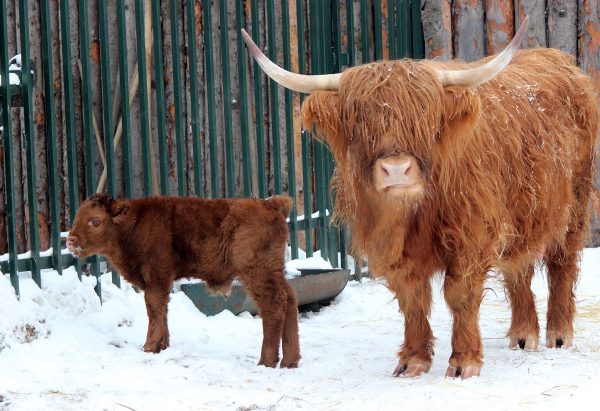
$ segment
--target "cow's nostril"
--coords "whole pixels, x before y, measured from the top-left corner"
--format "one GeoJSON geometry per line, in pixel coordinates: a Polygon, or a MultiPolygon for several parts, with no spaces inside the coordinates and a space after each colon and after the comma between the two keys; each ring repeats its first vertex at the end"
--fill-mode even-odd
{"type": "Polygon", "coordinates": [[[388,177],[390,176],[390,172],[388,168],[387,168],[385,164],[381,164],[381,172],[384,177],[388,177]]]}

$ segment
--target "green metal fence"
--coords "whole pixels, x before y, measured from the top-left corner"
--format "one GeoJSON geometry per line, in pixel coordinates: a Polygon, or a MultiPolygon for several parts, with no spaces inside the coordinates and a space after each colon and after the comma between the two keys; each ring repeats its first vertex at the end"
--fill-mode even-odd
{"type": "MultiPolygon", "coordinates": [[[[296,199],[290,220],[290,241],[293,259],[304,249],[308,257],[317,249],[336,266],[347,267],[348,232],[328,225],[332,201],[328,186],[335,165],[327,148],[299,128],[299,107],[303,98],[267,80],[246,52],[238,29],[245,27],[271,58],[287,69],[308,73],[338,72],[349,66],[383,58],[424,57],[419,0],[301,0],[294,1],[220,0],[118,0],[109,2],[81,0],[0,0],[0,106],[3,172],[0,176],[0,255],[1,272],[8,273],[18,293],[20,272],[30,272],[36,284],[41,285],[41,269],[61,270],[74,264],[82,275],[100,275],[100,261],[96,256],[79,262],[66,252],[61,242],[82,199],[100,190],[114,196],[138,197],[156,194],[213,197],[267,196],[282,193],[296,199]],[[9,85],[9,58],[21,54],[19,84],[9,85]],[[30,74],[32,62],[37,67],[38,81],[30,74]]],[[[120,283],[116,272],[112,281],[120,283]]]]}

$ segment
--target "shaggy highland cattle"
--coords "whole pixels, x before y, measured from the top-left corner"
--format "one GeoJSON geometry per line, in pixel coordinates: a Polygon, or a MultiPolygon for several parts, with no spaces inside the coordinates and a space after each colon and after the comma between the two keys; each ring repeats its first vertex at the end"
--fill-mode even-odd
{"type": "Polygon", "coordinates": [[[509,331],[510,347],[536,350],[540,332],[531,285],[536,259],[546,264],[549,287],[546,338],[547,347],[570,347],[573,340],[574,288],[578,275],[578,262],[588,227],[590,193],[593,187],[595,151],[598,134],[598,106],[591,79],[574,65],[573,57],[552,49],[518,51],[528,18],[508,46],[500,55],[469,64],[457,61],[410,60],[382,61],[355,67],[334,75],[308,76],[287,72],[267,59],[244,31],[249,51],[271,78],[290,89],[308,93],[302,109],[304,127],[315,128],[330,148],[337,164],[331,187],[336,191],[335,213],[337,220],[350,224],[355,252],[367,256],[371,272],[385,276],[405,318],[405,334],[394,376],[417,376],[430,370],[433,353],[433,335],[428,320],[431,307],[431,277],[442,272],[444,296],[453,318],[452,349],[446,376],[466,378],[479,375],[483,362],[483,350],[478,321],[485,279],[493,267],[502,273],[513,316],[509,331]]]}
{"type": "Polygon", "coordinates": [[[167,323],[167,306],[174,279],[189,277],[204,279],[212,290],[227,294],[235,277],[239,278],[259,307],[263,326],[263,342],[259,365],[275,367],[279,359],[279,347],[281,339],[283,355],[281,367],[297,367],[300,359],[297,315],[298,311],[295,293],[284,277],[284,254],[288,236],[286,220],[292,205],[291,198],[278,196],[266,200],[248,199],[220,199],[210,200],[194,198],[156,197],[140,199],[113,199],[104,195],[95,195],[83,203],[77,213],[67,240],[67,247],[75,256],[81,258],[96,254],[106,256],[127,281],[143,290],[149,322],[144,351],[156,353],[169,347],[169,333],[167,323]]]}

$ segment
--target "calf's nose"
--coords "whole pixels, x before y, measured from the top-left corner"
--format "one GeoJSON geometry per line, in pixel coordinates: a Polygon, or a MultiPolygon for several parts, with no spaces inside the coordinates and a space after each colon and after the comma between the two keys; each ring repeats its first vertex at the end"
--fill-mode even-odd
{"type": "Polygon", "coordinates": [[[73,235],[69,235],[67,238],[66,243],[66,245],[68,248],[75,247],[77,243],[77,237],[73,235]]]}

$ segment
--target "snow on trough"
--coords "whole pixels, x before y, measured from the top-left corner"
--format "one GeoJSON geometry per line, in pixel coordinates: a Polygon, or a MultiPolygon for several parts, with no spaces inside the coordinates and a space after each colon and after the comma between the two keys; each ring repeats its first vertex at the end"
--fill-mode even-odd
{"type": "MultiPolygon", "coordinates": [[[[181,291],[172,295],[169,307],[171,347],[157,355],[142,352],[147,322],[143,296],[127,285],[119,289],[110,284],[110,275],[102,276],[104,301],[100,304],[93,290],[95,280],[86,277],[81,283],[71,268],[61,276],[53,272],[43,272],[43,291],[29,279],[21,281],[21,298],[17,301],[7,275],[0,277],[0,410],[390,410],[519,409],[530,410],[566,407],[570,409],[592,409],[597,402],[600,383],[600,277],[597,273],[600,262],[600,249],[589,249],[584,252],[581,277],[577,291],[578,309],[574,347],[560,350],[541,348],[536,353],[509,349],[505,335],[511,318],[501,286],[492,278],[482,306],[481,325],[486,355],[481,377],[464,381],[444,378],[450,347],[451,320],[442,298],[440,280],[434,282],[434,304],[431,321],[436,339],[434,363],[430,373],[417,379],[392,378],[391,374],[397,362],[396,352],[402,340],[403,321],[397,310],[397,304],[382,280],[352,281],[330,306],[317,313],[301,314],[300,325],[302,359],[297,370],[257,368],[262,335],[260,319],[245,313],[235,316],[227,311],[211,318],[201,314],[181,291]]],[[[545,276],[539,272],[534,281],[538,310],[544,328],[547,296],[545,276]]]]}

